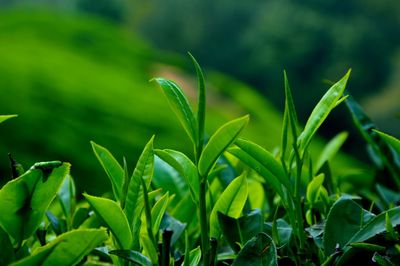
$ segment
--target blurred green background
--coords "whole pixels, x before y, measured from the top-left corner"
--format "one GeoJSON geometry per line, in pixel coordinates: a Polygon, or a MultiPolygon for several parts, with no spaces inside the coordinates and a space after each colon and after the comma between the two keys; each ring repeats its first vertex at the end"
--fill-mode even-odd
{"type": "MultiPolygon", "coordinates": [[[[57,159],[72,162],[72,172],[80,188],[91,193],[108,190],[106,177],[91,151],[90,140],[109,148],[120,162],[125,155],[132,170],[143,146],[152,135],[156,133],[156,147],[173,148],[189,152],[190,145],[157,85],[148,82],[153,76],[162,76],[178,81],[194,102],[196,96],[194,70],[185,52],[191,51],[205,69],[209,96],[207,130],[212,133],[222,122],[250,112],[251,122],[245,133],[247,137],[272,150],[279,145],[283,96],[282,70],[287,69],[301,121],[305,122],[310,111],[329,86],[325,80],[337,80],[351,67],[353,71],[348,88],[382,130],[399,137],[400,128],[397,116],[400,111],[400,6],[397,0],[305,1],[271,0],[231,1],[223,0],[205,1],[165,0],[132,1],[126,0],[109,0],[5,1],[0,2],[0,114],[19,114],[18,118],[9,121],[0,127],[0,182],[4,183],[10,176],[7,159],[8,152],[27,167],[37,161],[57,159]]],[[[342,130],[354,130],[346,110],[340,106],[321,132],[327,139],[342,130]]],[[[345,149],[361,160],[366,160],[363,143],[353,131],[345,149]]],[[[338,161],[343,165],[354,162],[343,154],[338,161]]]]}

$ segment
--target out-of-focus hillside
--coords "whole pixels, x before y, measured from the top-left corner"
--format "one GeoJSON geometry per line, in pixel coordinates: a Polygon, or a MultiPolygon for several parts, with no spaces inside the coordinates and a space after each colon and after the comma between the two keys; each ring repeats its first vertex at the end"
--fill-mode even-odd
{"type": "MultiPolygon", "coordinates": [[[[129,167],[133,168],[143,146],[152,135],[156,133],[156,146],[160,148],[172,148],[190,152],[190,143],[167,105],[167,101],[155,84],[147,82],[155,75],[161,75],[179,82],[194,101],[196,97],[194,71],[189,60],[163,55],[155,51],[134,36],[130,32],[108,22],[83,16],[14,11],[0,13],[0,114],[18,114],[19,118],[8,121],[0,129],[0,161],[1,183],[8,178],[7,152],[11,152],[16,159],[28,167],[36,161],[59,160],[72,162],[72,172],[81,190],[91,192],[106,191],[109,187],[104,173],[92,152],[89,142],[91,140],[110,149],[121,162],[123,155],[127,156],[129,167]]],[[[281,115],[263,98],[249,87],[217,73],[206,73],[209,101],[207,121],[208,132],[212,132],[222,123],[247,113],[251,113],[251,122],[244,135],[271,149],[280,143],[281,115]]],[[[352,162],[347,156],[338,159],[344,164],[352,162]]]]}

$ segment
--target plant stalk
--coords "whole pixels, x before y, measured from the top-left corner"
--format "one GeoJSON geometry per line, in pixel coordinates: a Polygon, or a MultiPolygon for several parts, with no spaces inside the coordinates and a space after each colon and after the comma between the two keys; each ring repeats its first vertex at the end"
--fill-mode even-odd
{"type": "Polygon", "coordinates": [[[207,214],[206,199],[206,179],[201,177],[200,187],[199,200],[199,218],[201,230],[201,248],[203,256],[203,265],[208,266],[210,261],[210,256],[209,252],[210,250],[209,227],[207,214]]]}

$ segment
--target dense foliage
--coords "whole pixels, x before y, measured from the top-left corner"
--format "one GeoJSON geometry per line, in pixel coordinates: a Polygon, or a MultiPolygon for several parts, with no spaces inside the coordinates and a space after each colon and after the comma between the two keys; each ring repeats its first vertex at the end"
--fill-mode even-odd
{"type": "MultiPolygon", "coordinates": [[[[13,178],[0,189],[0,244],[0,263],[16,265],[103,265],[108,262],[117,265],[214,265],[218,263],[225,265],[347,265],[355,260],[363,265],[398,265],[400,261],[399,235],[400,213],[398,192],[400,188],[399,162],[400,140],[377,130],[353,99],[346,95],[345,88],[350,75],[350,71],[329,89],[314,108],[304,127],[300,127],[288,79],[284,74],[285,110],[279,150],[271,152],[255,143],[239,136],[250,121],[248,114],[221,125],[210,137],[206,133],[206,89],[202,71],[195,59],[191,56],[198,78],[198,97],[196,113],[183,90],[174,82],[164,78],[155,78],[191,143],[192,150],[190,154],[165,147],[155,148],[154,141],[158,136],[150,137],[141,154],[134,170],[130,171],[125,158],[122,164],[104,146],[91,142],[93,151],[108,177],[112,193],[111,197],[99,197],[84,193],[85,201],[78,201],[74,181],[69,174],[70,164],[57,161],[36,163],[27,171],[10,156],[13,178]],[[340,177],[333,174],[332,162],[347,136],[344,132],[334,138],[320,151],[317,159],[311,157],[309,149],[318,130],[331,112],[345,101],[359,131],[370,147],[378,169],[385,172],[392,188],[377,183],[376,188],[349,194],[340,177]]],[[[13,116],[0,116],[1,123],[13,116]]]]}

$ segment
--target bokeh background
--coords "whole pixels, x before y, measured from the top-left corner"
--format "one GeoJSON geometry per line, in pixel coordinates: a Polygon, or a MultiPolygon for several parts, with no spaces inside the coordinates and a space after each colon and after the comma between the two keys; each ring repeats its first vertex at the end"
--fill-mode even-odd
{"type": "MultiPolygon", "coordinates": [[[[348,90],[382,130],[400,138],[400,5],[398,0],[357,0],[341,1],[259,0],[239,1],[217,0],[145,0],[34,0],[26,1],[0,0],[0,114],[19,114],[18,118],[6,122],[0,129],[0,184],[10,179],[7,155],[8,151],[27,168],[35,162],[55,159],[72,162],[72,172],[80,189],[93,193],[105,192],[109,187],[105,175],[92,152],[89,142],[91,140],[110,149],[120,162],[125,155],[132,170],[143,146],[152,135],[156,133],[156,147],[190,151],[190,145],[161,92],[150,80],[153,76],[163,76],[177,81],[194,102],[196,97],[196,84],[193,67],[185,52],[190,51],[204,68],[209,91],[207,129],[210,133],[227,120],[249,113],[252,120],[244,135],[273,151],[279,144],[283,102],[283,69],[287,70],[299,114],[300,121],[304,123],[317,101],[329,87],[329,82],[338,80],[351,67],[352,71],[348,90]]],[[[325,140],[344,130],[350,131],[350,136],[344,149],[351,157],[343,154],[337,159],[342,165],[361,162],[368,164],[363,142],[355,131],[345,107],[339,107],[321,130],[321,140],[315,143],[316,148],[325,140]]]]}

